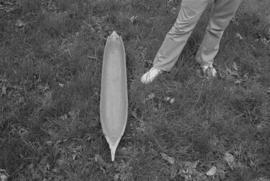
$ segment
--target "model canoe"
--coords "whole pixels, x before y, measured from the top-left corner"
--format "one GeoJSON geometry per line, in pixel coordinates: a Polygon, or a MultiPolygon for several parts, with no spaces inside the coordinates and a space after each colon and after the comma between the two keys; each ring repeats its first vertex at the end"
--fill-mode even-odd
{"type": "Polygon", "coordinates": [[[126,63],[126,58],[124,46],[122,39],[118,34],[114,31],[107,39],[104,51],[103,59],[102,72],[101,84],[100,107],[100,117],[102,129],[110,148],[112,161],[114,161],[116,149],[124,133],[127,121],[128,109],[128,99],[127,86],[126,63]]]}

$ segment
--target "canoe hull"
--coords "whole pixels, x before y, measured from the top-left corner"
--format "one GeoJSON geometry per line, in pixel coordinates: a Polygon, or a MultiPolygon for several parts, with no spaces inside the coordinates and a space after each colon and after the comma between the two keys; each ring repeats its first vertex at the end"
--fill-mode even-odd
{"type": "Polygon", "coordinates": [[[115,153],[117,147],[125,130],[127,120],[128,110],[128,99],[127,86],[126,63],[126,58],[124,46],[122,39],[116,32],[113,32],[108,38],[105,46],[103,58],[102,73],[101,84],[100,107],[100,117],[102,129],[108,143],[110,147],[111,153],[112,161],[114,161],[115,153]]]}

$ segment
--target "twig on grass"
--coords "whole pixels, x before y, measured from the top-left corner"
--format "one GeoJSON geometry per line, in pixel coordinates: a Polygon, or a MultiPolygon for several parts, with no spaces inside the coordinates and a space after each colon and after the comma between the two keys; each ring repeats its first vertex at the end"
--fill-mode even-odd
{"type": "Polygon", "coordinates": [[[99,59],[95,56],[86,56],[90,59],[98,60],[99,59]]]}

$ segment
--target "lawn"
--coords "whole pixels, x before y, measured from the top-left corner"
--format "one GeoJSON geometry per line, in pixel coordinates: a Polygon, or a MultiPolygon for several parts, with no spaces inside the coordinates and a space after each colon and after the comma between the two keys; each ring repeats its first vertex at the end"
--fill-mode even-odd
{"type": "Polygon", "coordinates": [[[153,58],[162,42],[166,33],[174,22],[180,5],[180,0],[109,0],[2,0],[0,4],[0,142],[0,181],[6,181],[5,177],[13,181],[63,181],[106,180],[124,181],[270,181],[270,16],[267,10],[270,4],[267,0],[258,1],[246,0],[224,34],[219,53],[216,58],[215,65],[219,74],[216,79],[208,80],[200,75],[198,65],[193,59],[203,37],[209,14],[209,8],[204,14],[188,42],[176,65],[170,73],[165,73],[149,85],[140,84],[140,76],[151,67],[153,58]],[[102,58],[106,38],[114,29],[122,36],[126,49],[129,101],[129,111],[127,128],[116,153],[116,162],[111,162],[110,151],[102,132],[99,117],[99,106],[102,58]]]}

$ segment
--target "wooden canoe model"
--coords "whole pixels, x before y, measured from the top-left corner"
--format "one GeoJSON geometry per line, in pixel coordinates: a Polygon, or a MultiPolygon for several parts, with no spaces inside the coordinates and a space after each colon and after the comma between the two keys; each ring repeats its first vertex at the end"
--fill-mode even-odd
{"type": "Polygon", "coordinates": [[[126,125],[128,112],[128,99],[127,86],[126,63],[126,58],[124,46],[122,39],[118,34],[114,31],[107,39],[104,51],[103,59],[102,72],[101,84],[100,107],[100,117],[102,129],[110,148],[112,161],[114,161],[115,155],[116,150],[121,138],[124,133],[126,125]]]}

